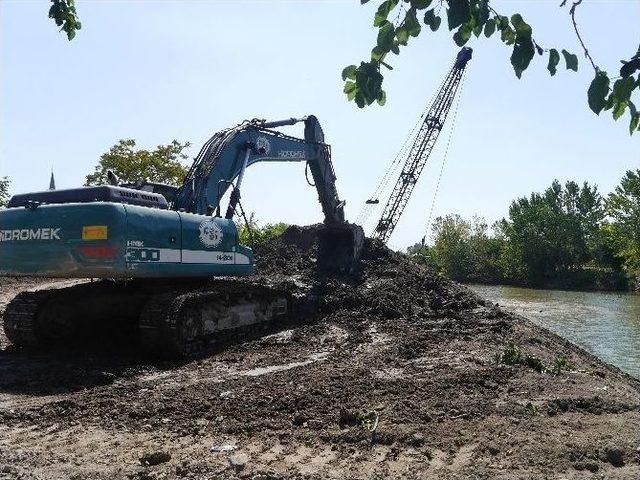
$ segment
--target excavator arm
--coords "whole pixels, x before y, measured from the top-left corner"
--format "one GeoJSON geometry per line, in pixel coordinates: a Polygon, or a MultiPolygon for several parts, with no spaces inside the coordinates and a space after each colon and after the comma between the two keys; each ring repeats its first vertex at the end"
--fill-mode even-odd
{"type": "Polygon", "coordinates": [[[331,160],[330,147],[324,143],[324,136],[320,125],[315,116],[309,116],[302,119],[291,119],[273,122],[254,120],[217,133],[203,146],[188,174],[183,185],[177,192],[174,209],[201,214],[210,214],[215,210],[220,211],[220,201],[230,187],[232,189],[230,203],[225,216],[231,219],[237,205],[244,176],[248,167],[259,162],[306,162],[312,175],[327,225],[334,225],[344,222],[344,202],[339,199],[335,182],[336,178],[331,160]],[[286,135],[272,129],[280,126],[296,124],[303,121],[305,125],[305,139],[300,139],[286,135]]]}
{"type": "Polygon", "coordinates": [[[235,127],[216,133],[201,149],[187,175],[184,184],[178,189],[173,206],[174,209],[203,215],[222,214],[220,202],[227,190],[231,188],[229,204],[224,217],[231,220],[239,201],[243,180],[248,167],[259,162],[306,162],[311,173],[323,212],[325,228],[319,235],[319,255],[321,267],[331,270],[349,271],[355,269],[365,237],[361,227],[346,223],[344,209],[345,202],[339,199],[336,186],[336,177],[331,159],[330,146],[324,142],[324,134],[316,117],[311,115],[300,119],[294,118],[272,122],[261,120],[246,121],[235,127]],[[286,135],[273,129],[282,126],[295,124],[304,121],[304,140],[286,135]]]}

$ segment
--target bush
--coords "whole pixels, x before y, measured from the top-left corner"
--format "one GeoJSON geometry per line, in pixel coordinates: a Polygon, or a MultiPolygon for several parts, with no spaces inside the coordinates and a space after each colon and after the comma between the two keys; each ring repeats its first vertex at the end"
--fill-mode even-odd
{"type": "Polygon", "coordinates": [[[540,373],[545,372],[547,369],[543,361],[538,357],[530,353],[526,353],[518,346],[510,342],[501,353],[497,353],[495,357],[497,363],[500,363],[508,365],[522,365],[530,367],[540,373]]]}
{"type": "Polygon", "coordinates": [[[267,224],[260,226],[252,213],[248,220],[248,224],[243,224],[238,230],[239,242],[244,245],[254,247],[263,245],[271,239],[281,236],[288,227],[288,225],[281,222],[274,224],[267,224]]]}

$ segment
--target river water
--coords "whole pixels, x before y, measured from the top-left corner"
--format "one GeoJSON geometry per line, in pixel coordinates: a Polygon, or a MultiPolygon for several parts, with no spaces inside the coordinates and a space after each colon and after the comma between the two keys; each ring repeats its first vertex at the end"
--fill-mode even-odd
{"type": "Polygon", "coordinates": [[[522,315],[560,335],[607,362],[640,379],[640,294],[625,293],[581,292],[527,289],[505,286],[469,285],[479,295],[510,310],[522,315]]]}

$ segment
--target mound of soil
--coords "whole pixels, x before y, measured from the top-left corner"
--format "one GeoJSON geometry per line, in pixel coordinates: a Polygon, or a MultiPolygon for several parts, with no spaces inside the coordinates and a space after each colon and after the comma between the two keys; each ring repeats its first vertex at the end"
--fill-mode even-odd
{"type": "MultiPolygon", "coordinates": [[[[309,304],[309,317],[270,335],[225,348],[208,357],[186,362],[149,363],[131,351],[103,354],[87,352],[28,353],[6,348],[0,351],[0,478],[87,478],[106,479],[193,478],[320,479],[331,478],[583,478],[587,477],[636,478],[640,473],[638,426],[640,422],[640,384],[631,378],[557,336],[485,301],[464,287],[447,280],[376,241],[366,240],[360,271],[346,277],[321,274],[316,263],[316,227],[291,227],[283,236],[257,248],[258,275],[246,281],[285,286],[299,305],[309,304]]],[[[2,286],[2,297],[10,297],[21,288],[2,286]]]]}

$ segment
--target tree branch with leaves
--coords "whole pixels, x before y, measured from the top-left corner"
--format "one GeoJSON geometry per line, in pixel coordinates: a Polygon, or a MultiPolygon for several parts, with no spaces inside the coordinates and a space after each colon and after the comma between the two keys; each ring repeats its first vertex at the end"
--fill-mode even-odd
{"type": "MultiPolygon", "coordinates": [[[[499,33],[500,41],[513,48],[509,59],[518,79],[530,65],[536,54],[547,57],[547,68],[551,76],[555,75],[562,55],[566,69],[578,72],[578,57],[565,49],[545,48],[534,37],[532,28],[518,12],[509,16],[498,13],[487,0],[382,0],[374,16],[373,26],[378,28],[377,39],[369,60],[361,62],[359,66],[350,65],[343,69],[344,91],[349,101],[354,101],[358,107],[363,108],[375,102],[383,106],[386,101],[386,93],[382,87],[384,78],[381,72],[382,67],[392,70],[388,60],[390,54],[399,55],[401,48],[406,47],[411,39],[426,31],[436,32],[445,17],[454,42],[461,47],[467,44],[473,36],[490,38],[499,33]],[[395,15],[394,21],[389,20],[395,15]]],[[[594,113],[599,114],[604,110],[611,110],[613,118],[617,121],[628,109],[630,115],[629,130],[631,134],[640,129],[640,114],[631,98],[636,90],[640,91],[640,49],[628,60],[623,60],[618,77],[610,79],[606,71],[597,65],[588,50],[578,27],[576,12],[583,0],[575,0],[568,9],[573,27],[584,54],[594,70],[594,77],[587,91],[588,105],[594,113]]],[[[559,7],[567,7],[567,0],[563,0],[559,7]]],[[[371,0],[361,0],[362,5],[371,0]]]]}
{"type": "Polygon", "coordinates": [[[53,19],[57,26],[61,27],[60,31],[64,31],[69,41],[73,40],[76,34],[76,31],[81,29],[81,23],[79,20],[75,6],[75,0],[51,0],[52,5],[50,6],[49,13],[49,18],[53,19]]]}
{"type": "Polygon", "coordinates": [[[0,177],[0,207],[6,206],[9,200],[9,192],[10,182],[9,178],[5,176],[6,177],[0,177]]]}

